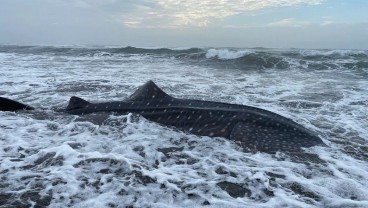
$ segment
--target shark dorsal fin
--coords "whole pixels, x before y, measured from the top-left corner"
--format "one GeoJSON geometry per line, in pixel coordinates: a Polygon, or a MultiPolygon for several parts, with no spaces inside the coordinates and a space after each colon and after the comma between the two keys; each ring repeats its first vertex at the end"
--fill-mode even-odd
{"type": "Polygon", "coordinates": [[[90,104],[89,102],[81,98],[74,96],[73,95],[70,99],[69,103],[66,109],[66,110],[70,110],[82,108],[88,105],[89,104],[90,104]]]}
{"type": "Polygon", "coordinates": [[[151,80],[150,80],[136,90],[133,94],[129,96],[128,100],[133,101],[143,101],[148,100],[159,99],[172,98],[163,91],[151,80]]]}

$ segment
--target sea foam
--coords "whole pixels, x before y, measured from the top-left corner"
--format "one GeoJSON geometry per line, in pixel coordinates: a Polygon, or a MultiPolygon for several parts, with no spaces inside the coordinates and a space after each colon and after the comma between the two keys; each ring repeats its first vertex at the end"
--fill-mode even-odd
{"type": "MultiPolygon", "coordinates": [[[[368,140],[367,103],[368,99],[367,66],[357,64],[365,61],[362,54],[325,58],[304,57],[298,49],[283,50],[259,49],[205,49],[182,52],[163,50],[165,54],[151,49],[139,54],[115,53],[116,48],[14,47],[0,47],[0,95],[34,106],[38,110],[23,112],[0,112],[0,206],[97,207],[226,207],[368,207],[368,172],[366,144],[368,140]],[[200,137],[159,125],[136,115],[120,115],[100,114],[85,116],[71,116],[57,111],[66,107],[70,96],[78,96],[93,102],[116,101],[125,99],[147,80],[154,80],[165,92],[176,97],[209,100],[254,106],[269,110],[290,118],[320,135],[328,147],[317,147],[306,149],[304,156],[281,153],[273,154],[243,152],[236,144],[223,138],[200,137]],[[274,67],[279,61],[289,63],[281,67],[274,67]],[[248,66],[256,66],[250,71],[248,66]],[[197,56],[187,56],[193,53],[197,56]]],[[[324,56],[335,51],[316,51],[324,56]]]]}

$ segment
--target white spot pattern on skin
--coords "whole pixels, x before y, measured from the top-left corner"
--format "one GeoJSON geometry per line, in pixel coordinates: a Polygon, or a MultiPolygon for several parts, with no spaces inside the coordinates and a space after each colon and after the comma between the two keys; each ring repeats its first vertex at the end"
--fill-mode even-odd
{"type": "Polygon", "coordinates": [[[209,135],[210,136],[214,136],[214,132],[210,132],[209,135]]]}
{"type": "Polygon", "coordinates": [[[196,121],[198,121],[202,118],[201,114],[199,117],[197,117],[196,121]]]}

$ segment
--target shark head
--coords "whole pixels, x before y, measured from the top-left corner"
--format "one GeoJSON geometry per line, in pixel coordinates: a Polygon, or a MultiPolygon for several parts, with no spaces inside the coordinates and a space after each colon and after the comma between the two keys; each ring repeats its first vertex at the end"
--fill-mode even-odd
{"type": "Polygon", "coordinates": [[[27,110],[34,110],[34,108],[28,105],[12,100],[6,98],[0,97],[0,111],[10,111],[27,110]]]}

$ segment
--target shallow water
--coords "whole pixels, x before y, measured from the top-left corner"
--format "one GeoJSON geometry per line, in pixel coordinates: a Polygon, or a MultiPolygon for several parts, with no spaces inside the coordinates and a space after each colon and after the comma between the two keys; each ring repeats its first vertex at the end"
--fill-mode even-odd
{"type": "Polygon", "coordinates": [[[0,112],[0,206],[28,207],[32,205],[48,205],[52,207],[127,207],[196,207],[200,206],[231,207],[368,207],[368,110],[368,52],[347,50],[307,50],[295,49],[285,50],[263,49],[150,49],[128,48],[39,47],[0,46],[0,96],[23,102],[37,108],[35,112],[0,112]],[[118,101],[127,97],[148,80],[153,80],[166,92],[174,97],[209,100],[255,106],[281,114],[318,133],[328,147],[316,147],[305,150],[309,154],[309,158],[285,154],[245,153],[233,143],[223,138],[200,137],[168,128],[133,115],[100,115],[81,117],[57,113],[57,109],[65,108],[71,96],[78,96],[93,102],[118,101]]]}

